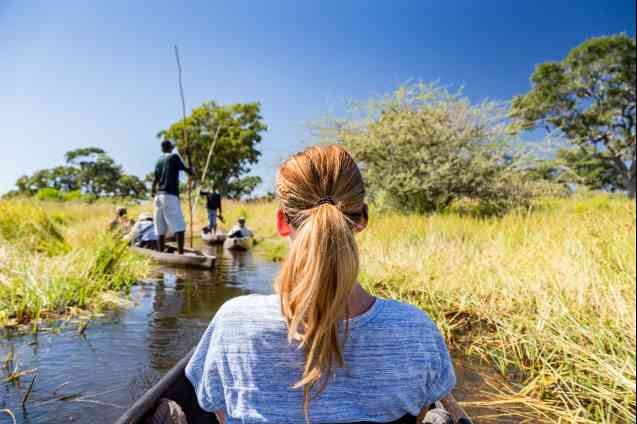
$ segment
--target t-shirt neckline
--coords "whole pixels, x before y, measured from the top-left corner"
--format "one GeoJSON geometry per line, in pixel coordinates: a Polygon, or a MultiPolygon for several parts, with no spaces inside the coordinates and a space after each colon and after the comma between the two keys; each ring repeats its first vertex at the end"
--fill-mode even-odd
{"type": "Polygon", "coordinates": [[[349,329],[363,326],[373,319],[380,312],[382,308],[384,303],[382,299],[378,298],[374,298],[374,302],[369,309],[362,313],[354,317],[350,318],[346,320],[342,320],[341,323],[344,327],[346,321],[349,329]]]}
{"type": "MultiPolygon", "coordinates": [[[[349,323],[348,324],[348,329],[356,328],[363,326],[375,318],[380,312],[384,306],[386,300],[376,297],[375,298],[374,303],[365,312],[347,320],[342,320],[338,323],[344,328],[345,322],[349,323]]],[[[280,303],[280,298],[278,294],[274,293],[274,294],[269,295],[273,302],[276,304],[280,312],[281,308],[280,303]]],[[[281,318],[283,321],[284,319],[282,316],[281,318]]]]}

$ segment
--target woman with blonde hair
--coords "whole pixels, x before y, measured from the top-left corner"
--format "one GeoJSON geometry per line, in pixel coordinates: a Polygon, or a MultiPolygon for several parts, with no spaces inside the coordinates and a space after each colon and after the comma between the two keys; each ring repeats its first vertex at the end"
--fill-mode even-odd
{"type": "Polygon", "coordinates": [[[186,375],[195,388],[199,404],[206,411],[215,412],[221,423],[294,423],[415,422],[416,415],[422,417],[429,406],[449,394],[456,382],[451,361],[443,338],[435,325],[424,312],[414,306],[373,297],[358,284],[359,256],[355,234],[365,229],[368,219],[364,185],[359,169],[349,153],[339,146],[317,146],[295,155],[283,163],[277,174],[276,191],[280,203],[276,218],[279,234],[290,238],[290,248],[276,281],[274,295],[247,295],[230,300],[220,308],[198,345],[186,369],[186,375]]]}

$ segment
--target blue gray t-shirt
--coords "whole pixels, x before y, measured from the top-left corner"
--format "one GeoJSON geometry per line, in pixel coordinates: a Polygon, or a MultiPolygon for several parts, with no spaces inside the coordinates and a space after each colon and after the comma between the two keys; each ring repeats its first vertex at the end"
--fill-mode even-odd
{"type": "MultiPolygon", "coordinates": [[[[338,368],[321,396],[310,402],[310,417],[313,424],[369,421],[382,423],[396,420],[408,414],[417,415],[423,407],[440,399],[451,391],[456,381],[452,364],[443,338],[436,326],[423,311],[413,306],[390,300],[377,299],[369,310],[349,321],[349,335],[344,344],[345,368],[338,368]]],[[[247,295],[230,300],[221,307],[201,339],[186,369],[186,375],[195,388],[200,406],[206,411],[226,410],[229,423],[306,423],[303,411],[303,390],[291,388],[302,377],[305,353],[297,346],[288,344],[287,327],[282,314],[278,295],[247,295]]]]}

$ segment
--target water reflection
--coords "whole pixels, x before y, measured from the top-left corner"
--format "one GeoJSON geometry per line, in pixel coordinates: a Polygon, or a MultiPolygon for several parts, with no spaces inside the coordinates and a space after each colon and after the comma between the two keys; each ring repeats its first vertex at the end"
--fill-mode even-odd
{"type": "MultiPolygon", "coordinates": [[[[226,300],[239,295],[256,292],[269,294],[278,265],[261,260],[250,253],[233,253],[220,251],[214,252],[219,258],[216,270],[203,271],[163,268],[157,270],[155,283],[136,286],[130,294],[135,306],[110,319],[90,324],[83,338],[70,325],[59,334],[40,334],[34,344],[29,336],[0,340],[0,358],[4,358],[8,350],[14,349],[21,369],[34,369],[38,377],[26,409],[19,407],[31,376],[24,377],[20,386],[5,382],[0,385],[0,409],[8,408],[13,411],[19,423],[39,423],[80,422],[85,423],[112,422],[134,401],[195,345],[215,312],[226,300]]],[[[0,415],[0,423],[11,422],[11,418],[0,415]]]]}

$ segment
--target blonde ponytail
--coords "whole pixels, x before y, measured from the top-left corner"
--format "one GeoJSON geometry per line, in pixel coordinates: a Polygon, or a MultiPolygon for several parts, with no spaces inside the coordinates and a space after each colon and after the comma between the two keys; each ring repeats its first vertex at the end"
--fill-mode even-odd
{"type": "Polygon", "coordinates": [[[281,204],[281,208],[296,231],[296,235],[276,282],[276,287],[281,299],[282,312],[288,322],[288,339],[299,343],[306,353],[303,377],[294,387],[304,389],[304,413],[309,417],[309,401],[323,391],[336,368],[345,366],[342,347],[344,341],[340,339],[339,322],[348,316],[348,301],[356,285],[359,268],[359,257],[353,228],[364,213],[364,187],[359,170],[352,158],[345,150],[337,146],[311,148],[293,157],[284,163],[277,176],[277,193],[281,204]]]}

